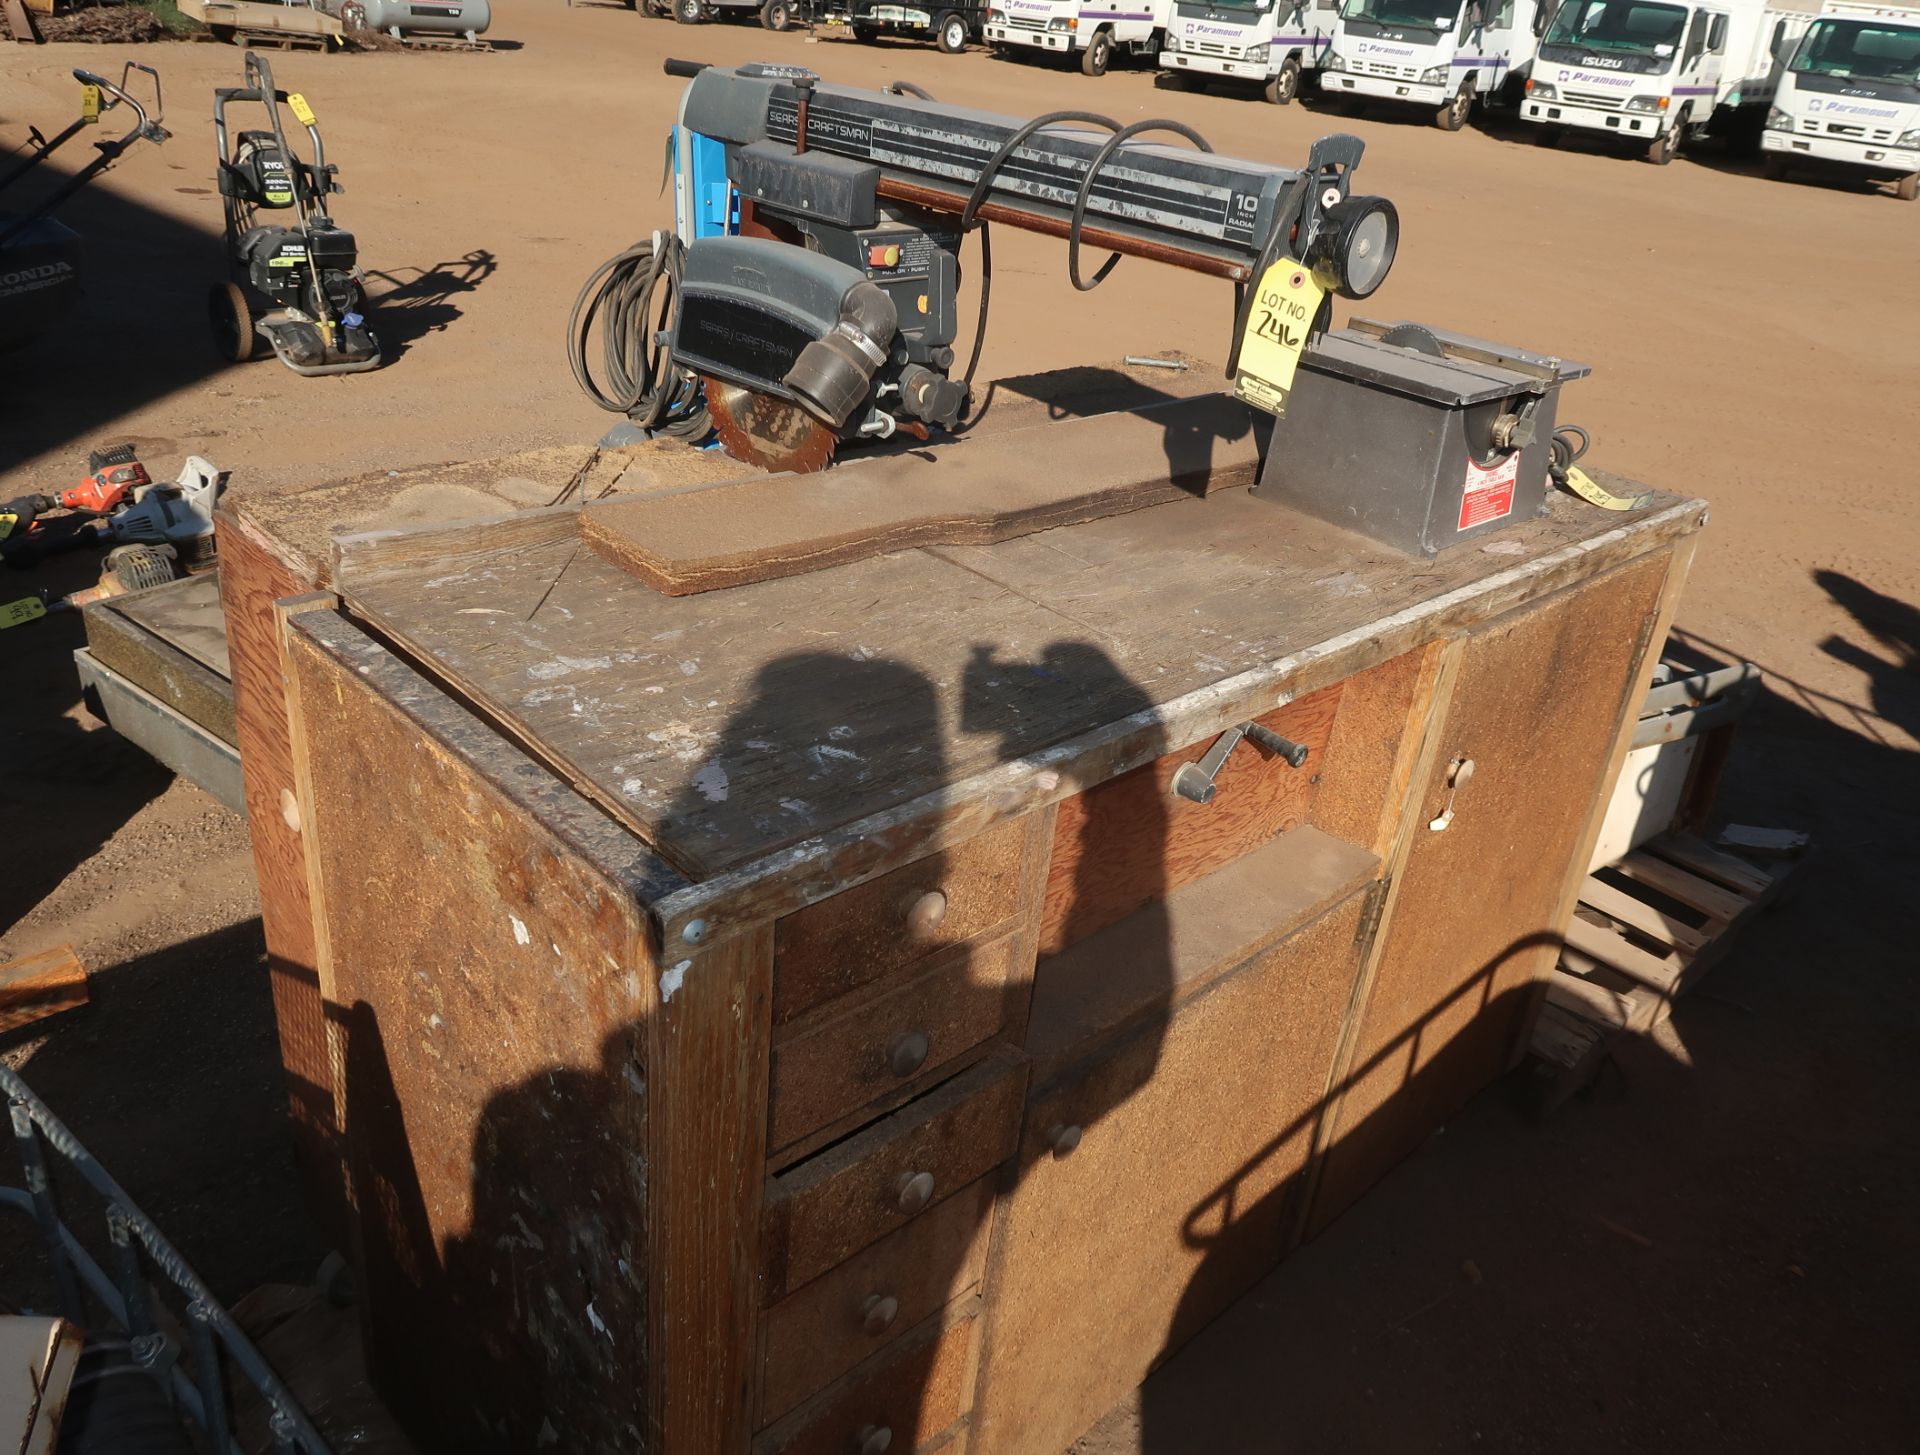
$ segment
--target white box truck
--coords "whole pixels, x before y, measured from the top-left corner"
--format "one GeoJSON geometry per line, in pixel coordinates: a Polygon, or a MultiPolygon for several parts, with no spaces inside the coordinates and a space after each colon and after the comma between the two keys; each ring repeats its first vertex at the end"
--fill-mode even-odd
{"type": "Polygon", "coordinates": [[[1103,76],[1116,56],[1129,55],[1157,58],[1174,0],[992,0],[983,29],[985,41],[1001,56],[1025,48],[1065,57],[1078,53],[1080,70],[1088,76],[1103,76]]]}
{"type": "Polygon", "coordinates": [[[1166,27],[1165,46],[1159,57],[1159,68],[1173,78],[1214,78],[1257,86],[1271,103],[1286,104],[1298,94],[1303,78],[1317,70],[1337,20],[1339,0],[1177,0],[1166,27]]]}
{"type": "Polygon", "coordinates": [[[1321,63],[1321,94],[1335,98],[1371,98],[1428,109],[1442,130],[1460,131],[1477,100],[1514,100],[1530,69],[1536,46],[1536,19],[1547,0],[1346,0],[1321,63]]]}
{"type": "Polygon", "coordinates": [[[1787,49],[1807,17],[1802,13],[1771,8],[1762,0],[1715,0],[1705,4],[1678,0],[1564,0],[1545,28],[1521,110],[1522,119],[1541,128],[1536,139],[1551,146],[1572,131],[1621,140],[1661,166],[1671,162],[1685,142],[1714,130],[1737,135],[1743,111],[1757,130],[1774,84],[1777,52],[1787,49]]]}
{"type": "Polygon", "coordinates": [[[1920,7],[1834,2],[1814,20],[1782,70],[1761,138],[1763,162],[1771,176],[1783,177],[1793,164],[1804,162],[1865,171],[1870,176],[1893,180],[1895,195],[1904,200],[1920,199],[1920,7]]]}

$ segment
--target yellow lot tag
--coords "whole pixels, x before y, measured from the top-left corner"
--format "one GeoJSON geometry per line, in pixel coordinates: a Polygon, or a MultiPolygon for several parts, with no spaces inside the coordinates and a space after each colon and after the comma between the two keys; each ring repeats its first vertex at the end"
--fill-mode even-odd
{"type": "Polygon", "coordinates": [[[1234,393],[1243,400],[1277,415],[1284,413],[1285,400],[1293,382],[1298,360],[1324,296],[1324,290],[1305,267],[1291,260],[1282,260],[1270,267],[1258,286],[1242,340],[1234,393]]]}
{"type": "Polygon", "coordinates": [[[0,539],[4,539],[12,534],[18,523],[18,515],[11,513],[0,513],[0,539]]]}
{"type": "Polygon", "coordinates": [[[101,110],[101,93],[98,86],[91,84],[82,84],[81,92],[82,119],[84,123],[97,123],[101,110]]]}
{"type": "Polygon", "coordinates": [[[0,629],[20,625],[47,615],[45,603],[37,597],[28,597],[0,605],[0,629]]]}
{"type": "Polygon", "coordinates": [[[304,126],[310,127],[316,124],[315,114],[309,104],[301,93],[290,93],[288,97],[288,105],[298,121],[304,126]]]}
{"type": "Polygon", "coordinates": [[[1631,496],[1618,495],[1601,486],[1576,465],[1567,467],[1566,486],[1583,499],[1601,508],[1617,511],[1626,511],[1642,507],[1650,497],[1648,493],[1631,496]]]}

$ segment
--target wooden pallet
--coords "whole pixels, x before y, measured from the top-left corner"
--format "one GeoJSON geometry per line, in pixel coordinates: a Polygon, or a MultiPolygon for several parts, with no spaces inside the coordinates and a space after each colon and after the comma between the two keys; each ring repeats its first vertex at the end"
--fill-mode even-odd
{"type": "Polygon", "coordinates": [[[1650,1032],[1669,1016],[1674,999],[1697,984],[1730,947],[1738,930],[1778,895],[1793,866],[1790,862],[1765,870],[1687,834],[1669,832],[1587,877],[1529,1047],[1541,1082],[1538,1110],[1545,1112],[1585,1085],[1598,1070],[1613,1034],[1650,1032]]]}

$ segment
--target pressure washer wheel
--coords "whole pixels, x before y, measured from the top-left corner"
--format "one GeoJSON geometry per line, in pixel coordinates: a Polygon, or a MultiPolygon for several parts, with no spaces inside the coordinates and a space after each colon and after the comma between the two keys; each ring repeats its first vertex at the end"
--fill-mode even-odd
{"type": "Polygon", "coordinates": [[[1264,89],[1265,99],[1273,104],[1286,105],[1295,99],[1298,93],[1301,75],[1301,65],[1298,57],[1289,57],[1283,64],[1281,71],[1269,80],[1264,89]]]}
{"type": "Polygon", "coordinates": [[[208,314],[215,344],[222,358],[242,364],[253,357],[257,338],[250,306],[244,290],[235,282],[213,285],[208,294],[208,314]]]}
{"type": "Polygon", "coordinates": [[[1105,74],[1110,64],[1112,51],[1112,39],[1110,31],[1103,29],[1095,33],[1082,55],[1081,70],[1088,77],[1098,77],[1105,74]]]}
{"type": "Polygon", "coordinates": [[[785,32],[790,28],[792,21],[792,12],[789,0],[767,0],[760,10],[760,18],[765,29],[777,33],[785,32]]]}
{"type": "Polygon", "coordinates": [[[938,49],[949,54],[958,54],[965,49],[968,38],[967,23],[958,13],[948,12],[939,18],[936,29],[936,41],[938,49]]]}
{"type": "Polygon", "coordinates": [[[355,0],[350,0],[339,11],[339,19],[344,30],[348,32],[364,31],[368,28],[367,15],[364,5],[355,0]]]}
{"type": "Polygon", "coordinates": [[[1435,113],[1435,124],[1441,129],[1451,132],[1458,132],[1464,127],[1472,109],[1473,95],[1470,81],[1464,81],[1454,98],[1435,113]]]}

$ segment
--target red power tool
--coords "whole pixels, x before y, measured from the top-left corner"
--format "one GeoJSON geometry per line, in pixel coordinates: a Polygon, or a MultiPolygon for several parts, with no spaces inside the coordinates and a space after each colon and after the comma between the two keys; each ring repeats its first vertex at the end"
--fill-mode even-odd
{"type": "MultiPolygon", "coordinates": [[[[45,539],[36,517],[54,510],[67,510],[91,516],[108,516],[128,501],[133,491],[152,482],[130,443],[90,453],[88,475],[71,487],[53,494],[31,494],[0,504],[0,554],[10,564],[25,566],[38,560],[49,549],[58,549],[45,539]]],[[[85,544],[91,534],[82,531],[63,544],[85,544]]]]}

